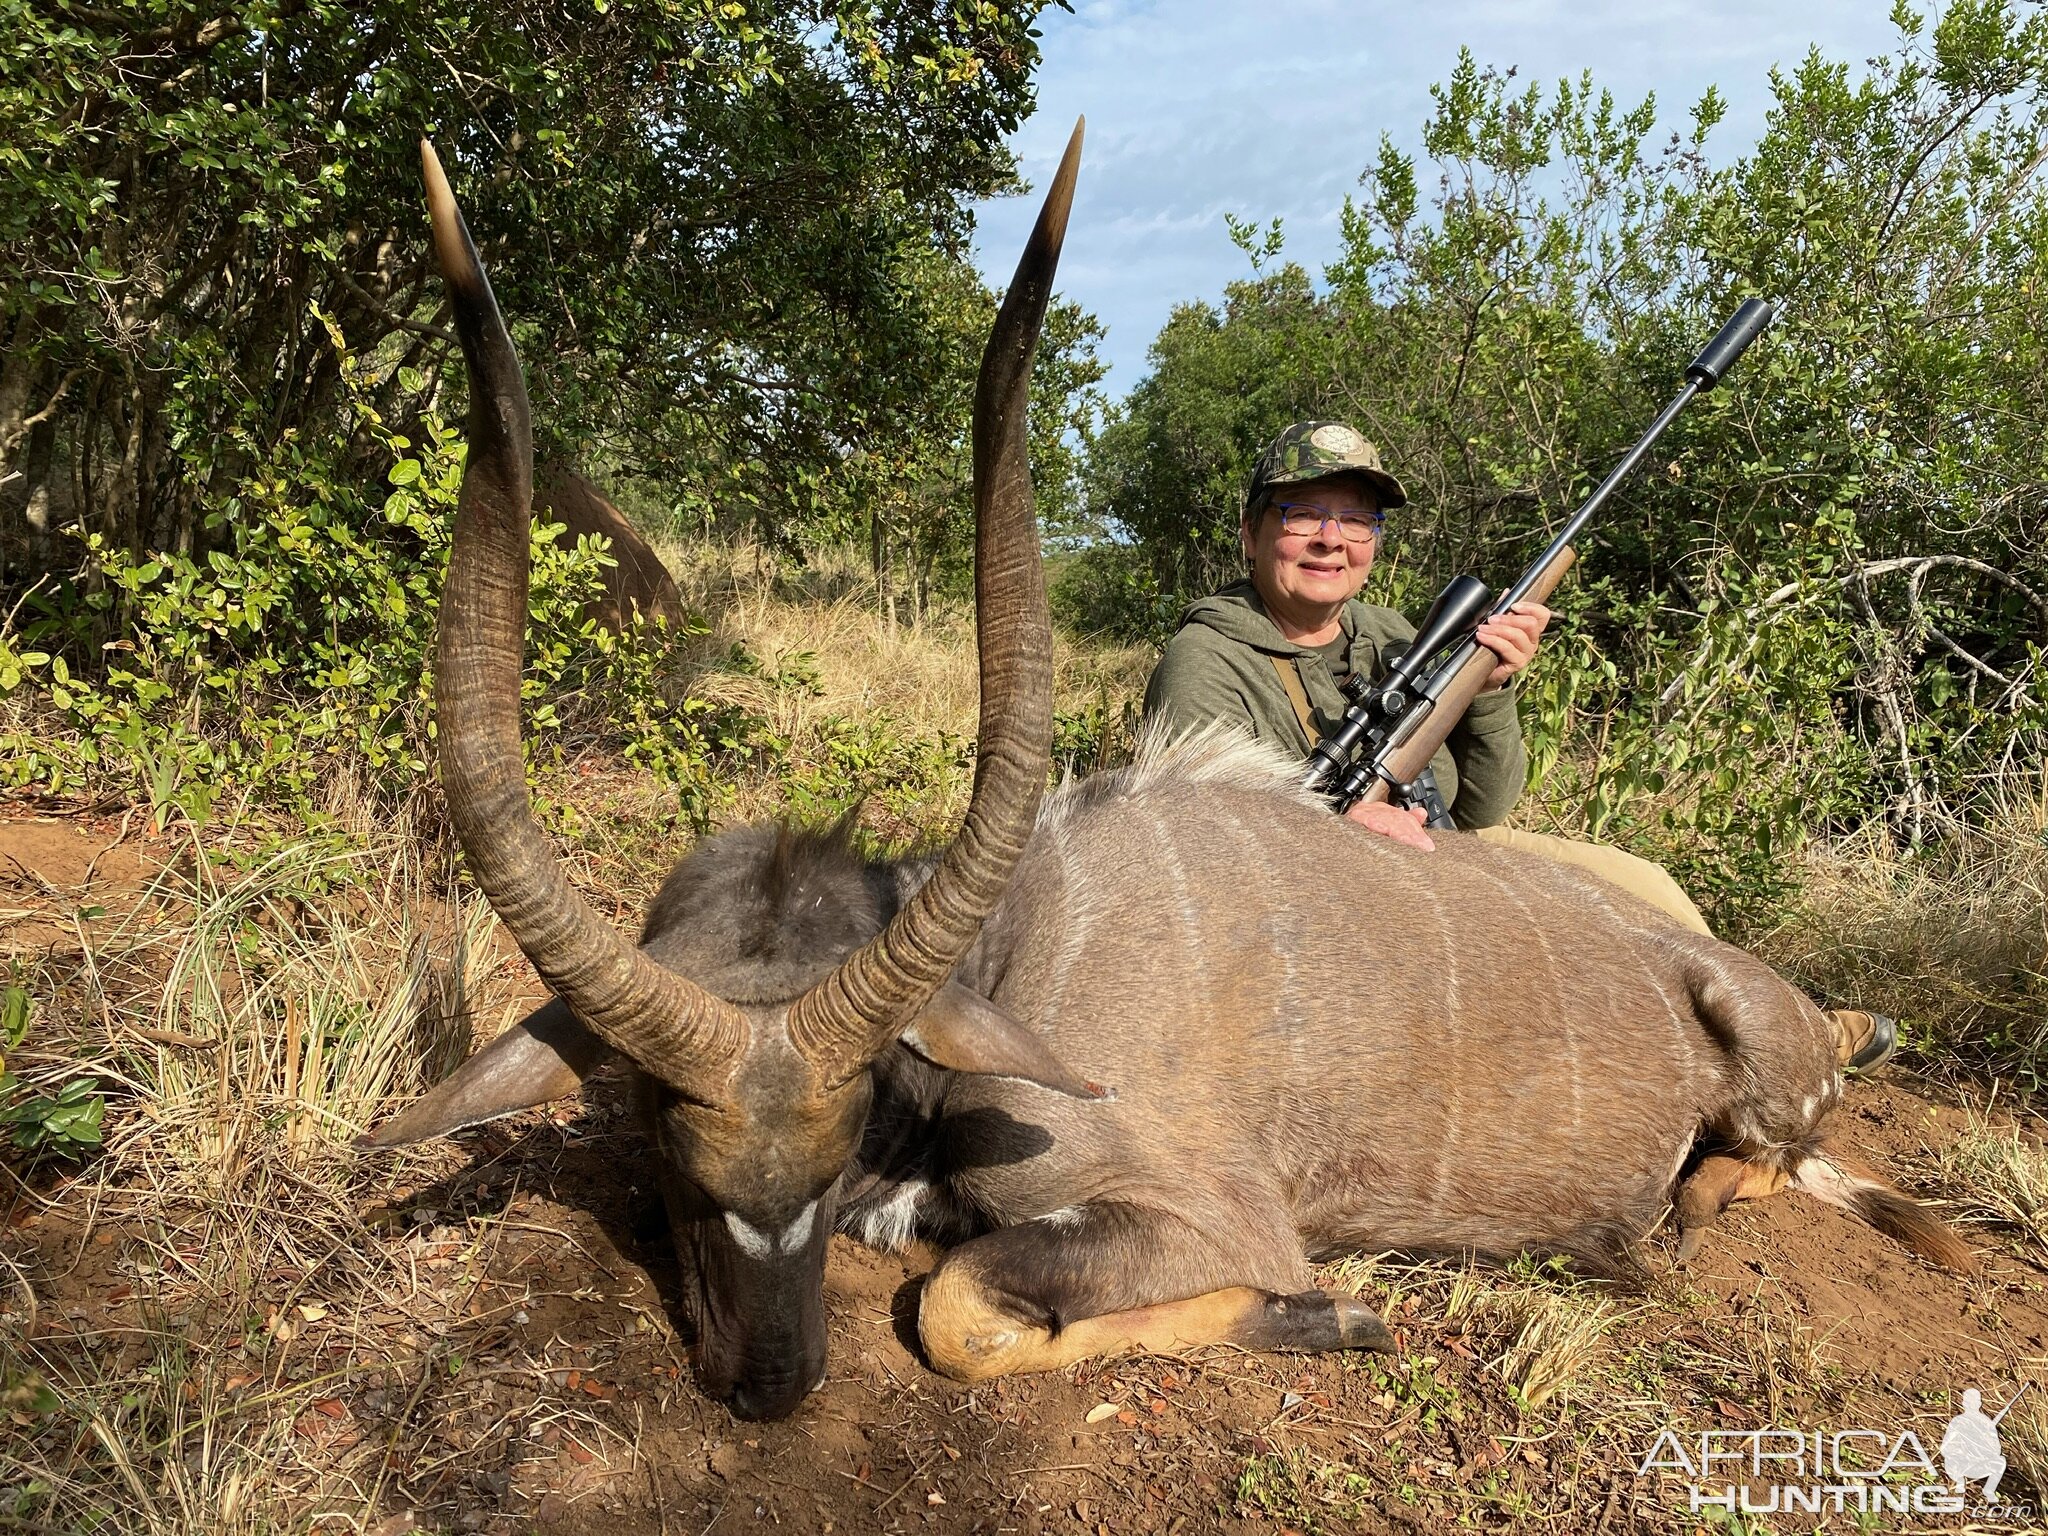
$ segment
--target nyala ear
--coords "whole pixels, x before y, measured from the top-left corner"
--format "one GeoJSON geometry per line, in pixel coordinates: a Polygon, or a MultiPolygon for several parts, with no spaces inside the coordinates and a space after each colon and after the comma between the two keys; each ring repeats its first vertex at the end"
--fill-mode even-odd
{"type": "Polygon", "coordinates": [[[852,847],[865,806],[867,796],[863,794],[855,799],[830,826],[826,836],[843,846],[852,847]]]}
{"type": "Polygon", "coordinates": [[[959,983],[948,983],[900,1038],[907,1047],[934,1065],[960,1072],[1016,1078],[1082,1099],[1113,1099],[1113,1090],[1077,1077],[1056,1058],[1035,1033],[1010,1018],[1005,1012],[959,983]]]}
{"type": "Polygon", "coordinates": [[[431,1139],[569,1095],[613,1053],[557,998],[510,1027],[392,1121],[358,1139],[358,1147],[391,1148],[431,1139]]]}

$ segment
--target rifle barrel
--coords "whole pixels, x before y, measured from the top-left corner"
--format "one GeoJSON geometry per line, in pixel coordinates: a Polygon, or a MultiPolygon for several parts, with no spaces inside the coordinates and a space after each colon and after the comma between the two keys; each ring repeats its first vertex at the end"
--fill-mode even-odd
{"type": "Polygon", "coordinates": [[[2033,1383],[2029,1382],[2023,1382],[2012,1398],[1996,1415],[1992,1417],[1991,1423],[1995,1427],[2017,1403],[2026,1390],[2033,1383]]]}
{"type": "Polygon", "coordinates": [[[1657,439],[1699,391],[1699,381],[1689,378],[1676,397],[1666,406],[1642,438],[1626,454],[1514,584],[1504,593],[1492,612],[1505,613],[1529,595],[1539,573],[1563,549],[1573,543],[1588,522],[1631,475],[1657,439]]]}
{"type": "Polygon", "coordinates": [[[1528,597],[1539,573],[1563,548],[1573,543],[1587,522],[1634,472],[1645,454],[1696,394],[1712,388],[1774,318],[1776,308],[1765,300],[1753,298],[1745,301],[1688,368],[1685,384],[1648,429],[1496,605],[1492,613],[1500,615],[1528,597]]]}

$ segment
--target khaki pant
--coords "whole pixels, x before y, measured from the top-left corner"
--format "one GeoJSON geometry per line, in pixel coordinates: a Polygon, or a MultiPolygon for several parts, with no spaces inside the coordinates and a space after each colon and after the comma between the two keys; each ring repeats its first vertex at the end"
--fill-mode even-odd
{"type": "Polygon", "coordinates": [[[1669,873],[1656,864],[1606,844],[1568,840],[1557,836],[1499,827],[1480,828],[1474,835],[1483,840],[1586,870],[1671,916],[1694,932],[1711,934],[1702,915],[1669,873]]]}

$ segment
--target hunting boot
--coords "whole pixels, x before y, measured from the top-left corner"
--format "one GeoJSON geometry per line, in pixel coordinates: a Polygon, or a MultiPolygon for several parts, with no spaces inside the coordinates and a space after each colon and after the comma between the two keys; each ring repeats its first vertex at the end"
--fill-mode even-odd
{"type": "Polygon", "coordinates": [[[1826,1016],[1834,1041],[1838,1064],[1845,1069],[1859,1073],[1872,1072],[1889,1060],[1896,1050],[1898,1041],[1896,1021],[1888,1016],[1868,1011],[1841,1009],[1827,1012],[1826,1016]]]}

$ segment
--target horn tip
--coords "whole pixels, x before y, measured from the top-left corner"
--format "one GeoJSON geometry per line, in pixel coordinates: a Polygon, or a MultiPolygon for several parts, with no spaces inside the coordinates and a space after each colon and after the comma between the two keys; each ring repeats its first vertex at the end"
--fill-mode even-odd
{"type": "Polygon", "coordinates": [[[1064,237],[1076,185],[1085,128],[1085,117],[1078,118],[1047,193],[1032,240],[1034,246],[1043,241],[1055,263],[1064,237]]]}
{"type": "Polygon", "coordinates": [[[452,202],[452,194],[443,165],[431,140],[423,135],[419,140],[422,174],[427,187],[430,208],[438,219],[443,201],[452,202]]]}
{"type": "Polygon", "coordinates": [[[431,141],[423,136],[420,141],[422,172],[426,187],[433,242],[444,279],[453,286],[468,292],[480,286],[481,266],[469,237],[445,169],[431,141]]]}
{"type": "Polygon", "coordinates": [[[1076,172],[1084,141],[1086,124],[1085,116],[1079,116],[1076,121],[1056,174],[1060,181],[1071,181],[1076,172]]]}

